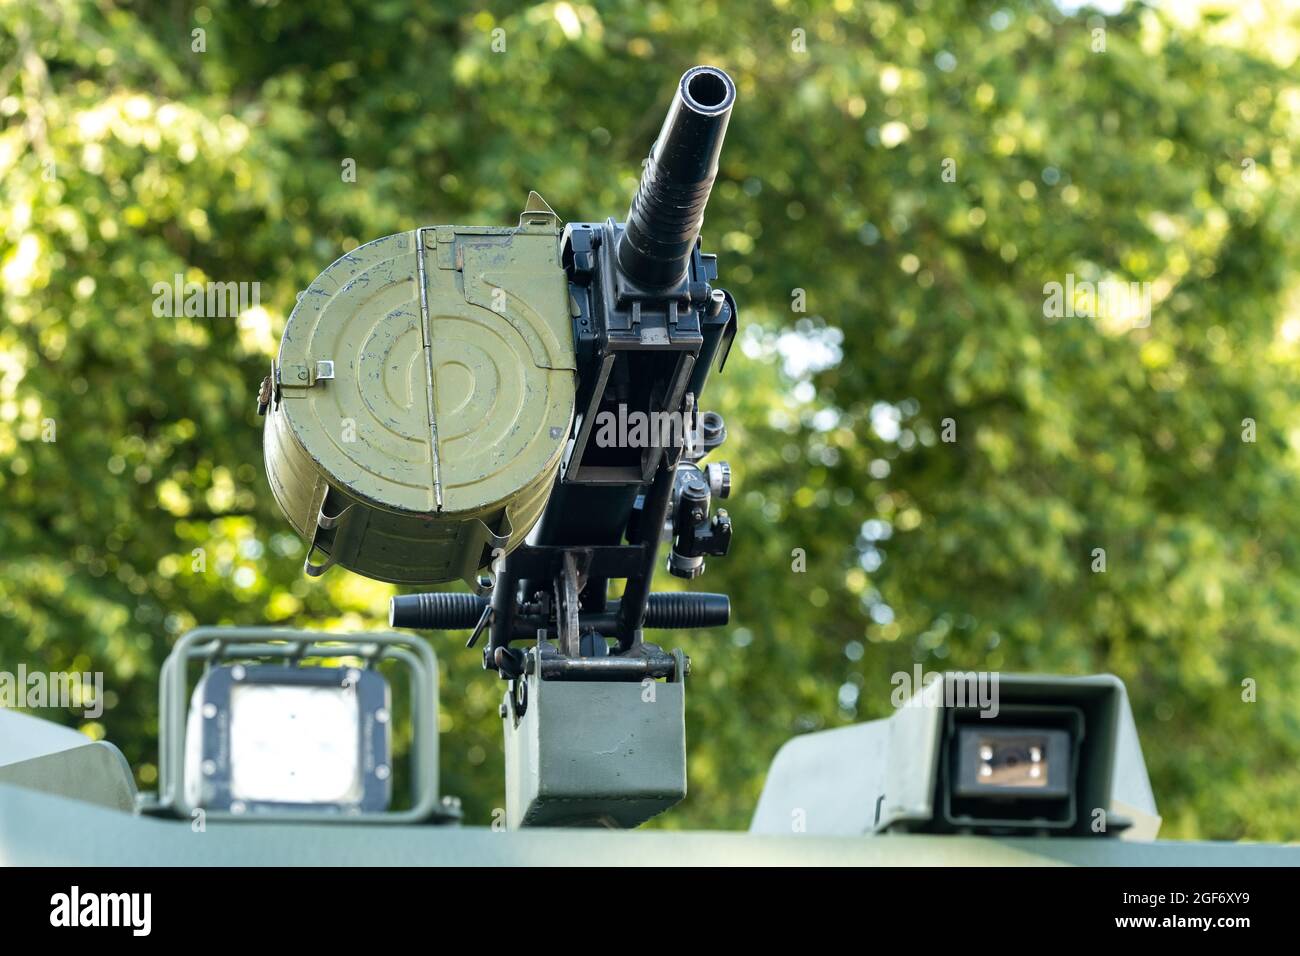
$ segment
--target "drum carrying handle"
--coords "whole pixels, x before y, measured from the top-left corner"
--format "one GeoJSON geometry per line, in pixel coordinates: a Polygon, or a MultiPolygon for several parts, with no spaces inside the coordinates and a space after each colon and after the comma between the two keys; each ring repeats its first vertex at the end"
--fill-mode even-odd
{"type": "Polygon", "coordinates": [[[322,532],[332,532],[329,536],[331,543],[336,540],[339,527],[356,503],[350,503],[335,515],[327,513],[329,498],[328,492],[322,501],[315,529],[304,563],[304,571],[308,576],[317,577],[336,564],[338,549],[334,548],[330,553],[326,553],[322,545],[322,532]],[[312,557],[318,550],[326,557],[323,562],[313,563],[312,557]]]}

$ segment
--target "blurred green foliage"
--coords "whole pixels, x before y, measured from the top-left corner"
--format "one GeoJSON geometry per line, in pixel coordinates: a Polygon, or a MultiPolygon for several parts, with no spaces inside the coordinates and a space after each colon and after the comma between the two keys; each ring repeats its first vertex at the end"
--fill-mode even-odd
{"type": "MultiPolygon", "coordinates": [[[[154,781],[157,670],[173,639],[197,623],[278,623],[335,629],[383,626],[389,588],[334,570],[320,583],[301,575],[303,549],[276,510],[263,475],[254,395],[297,292],[340,253],[372,238],[434,222],[511,223],[534,187],[568,220],[622,216],[677,76],[697,61],[728,68],[740,93],[704,234],[742,308],[745,337],[705,404],[727,414],[738,483],[733,556],[713,563],[706,585],[733,593],[734,627],[679,637],[695,662],[688,720],[691,796],[660,825],[744,828],[775,749],[792,734],[888,714],[892,673],[922,666],[1117,674],[1128,682],[1168,837],[1300,838],[1300,229],[1296,169],[1300,144],[1300,17],[1282,3],[1161,13],[1138,6],[1105,18],[1040,2],[558,2],[161,2],[21,0],[0,5],[0,667],[106,671],[110,709],[83,730],[119,743],[146,787],[154,781]],[[1150,282],[1151,322],[1044,317],[1044,284],[1067,279],[1150,282]],[[261,305],[235,319],[155,318],[153,283],[259,281],[261,305]]],[[[464,796],[469,822],[485,823],[501,800],[499,685],[455,636],[432,638],[442,663],[443,791],[464,796]]]]}

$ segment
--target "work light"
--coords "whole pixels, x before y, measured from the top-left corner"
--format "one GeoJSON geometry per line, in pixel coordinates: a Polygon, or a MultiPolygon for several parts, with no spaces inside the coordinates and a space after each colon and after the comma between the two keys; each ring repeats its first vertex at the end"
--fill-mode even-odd
{"type": "Polygon", "coordinates": [[[239,814],[293,809],[340,813],[378,812],[387,809],[391,798],[390,691],[384,676],[372,669],[243,664],[211,667],[194,689],[187,725],[185,764],[185,793],[191,805],[239,814]]]}
{"type": "Polygon", "coordinates": [[[207,822],[338,822],[373,824],[458,821],[459,802],[437,794],[437,662],[426,641],[394,633],[327,634],[263,627],[200,627],[181,636],[164,662],[159,683],[159,793],[140,796],[141,812],[193,820],[200,811],[207,822]],[[406,672],[395,717],[389,684],[406,672]],[[404,742],[400,773],[394,773],[393,736],[404,742]],[[406,793],[393,794],[396,778],[404,780],[406,793]]]}

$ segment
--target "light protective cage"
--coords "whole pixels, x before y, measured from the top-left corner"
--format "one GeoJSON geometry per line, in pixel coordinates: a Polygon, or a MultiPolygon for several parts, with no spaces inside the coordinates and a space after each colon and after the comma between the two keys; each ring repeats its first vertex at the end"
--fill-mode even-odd
{"type": "Polygon", "coordinates": [[[423,639],[391,633],[325,634],[266,627],[202,627],[183,635],[164,664],[160,681],[159,792],[155,812],[191,818],[200,809],[207,820],[393,823],[410,823],[456,816],[439,801],[437,773],[437,661],[423,639]],[[387,682],[376,669],[386,659],[404,664],[410,679],[410,806],[388,811],[392,765],[387,753],[393,732],[387,682]],[[317,725],[296,738],[333,761],[330,768],[313,778],[292,775],[308,755],[277,752],[267,721],[296,719],[295,714],[317,725]],[[195,661],[205,666],[187,719],[188,667],[195,661]],[[303,666],[304,659],[359,659],[361,666],[343,668],[303,666]],[[256,762],[272,776],[248,774],[239,759],[256,762]]]}

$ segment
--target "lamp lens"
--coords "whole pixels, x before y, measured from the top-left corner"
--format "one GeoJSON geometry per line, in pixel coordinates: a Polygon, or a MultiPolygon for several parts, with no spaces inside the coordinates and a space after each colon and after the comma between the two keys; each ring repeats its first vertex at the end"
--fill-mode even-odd
{"type": "Polygon", "coordinates": [[[248,801],[274,801],[292,803],[357,803],[363,795],[360,761],[359,707],[355,687],[293,686],[251,683],[238,685],[231,689],[230,765],[232,799],[248,801]]]}

